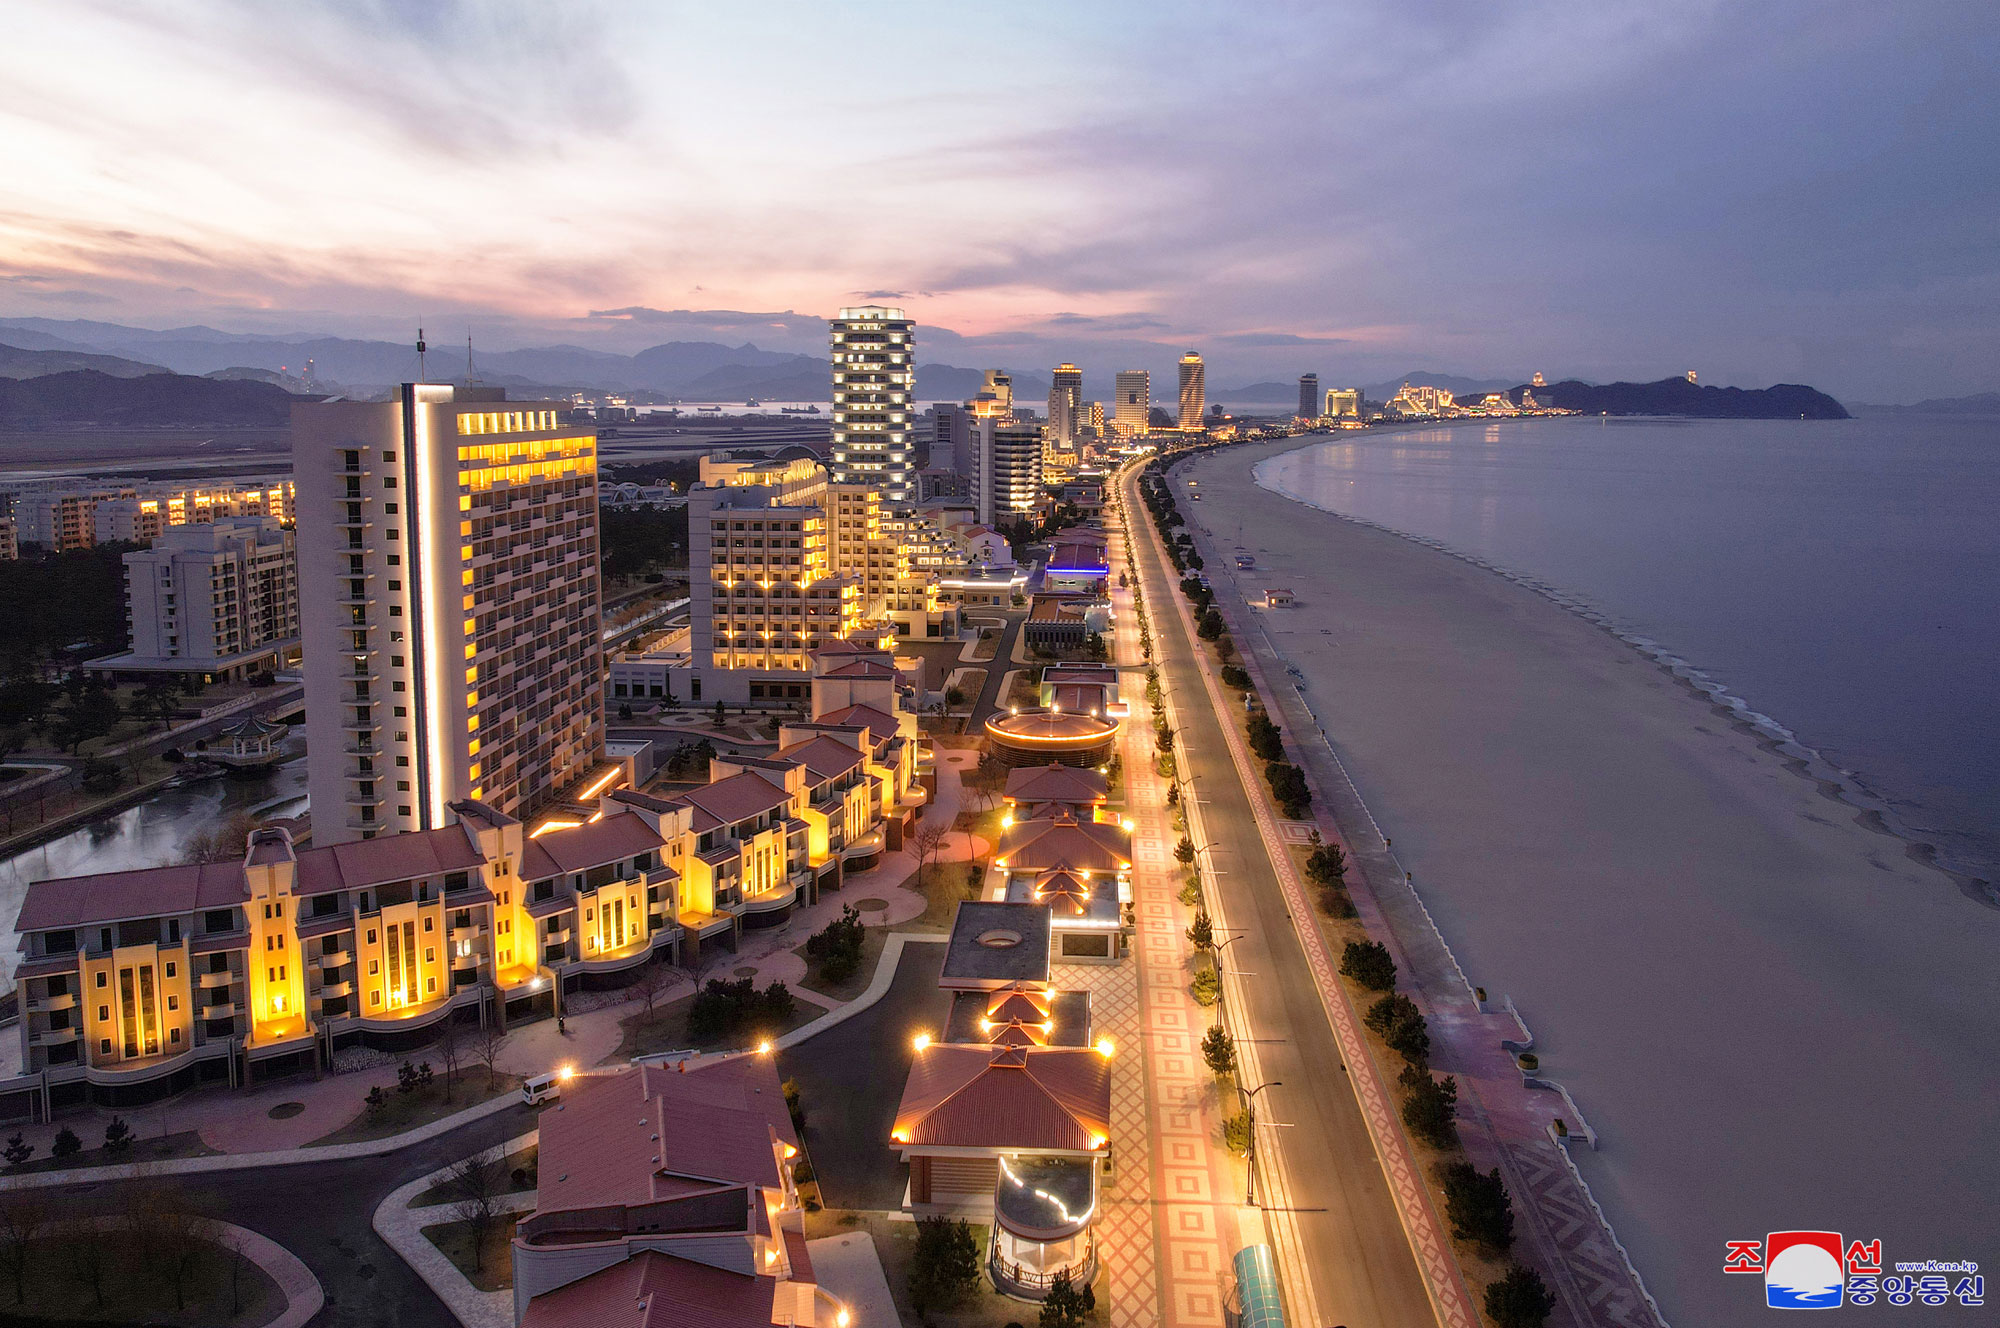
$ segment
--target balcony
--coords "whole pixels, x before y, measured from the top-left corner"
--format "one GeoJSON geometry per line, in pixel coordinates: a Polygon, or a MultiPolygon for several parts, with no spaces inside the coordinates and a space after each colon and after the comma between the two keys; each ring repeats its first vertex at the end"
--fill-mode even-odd
{"type": "Polygon", "coordinates": [[[234,1001],[212,1004],[203,1008],[197,1012],[200,1018],[207,1020],[229,1019],[234,1017],[237,1012],[237,1006],[234,1001]]]}
{"type": "Polygon", "coordinates": [[[337,968],[352,962],[353,956],[350,951],[341,950],[318,955],[318,964],[323,972],[337,968]]]}
{"type": "Polygon", "coordinates": [[[364,718],[354,714],[349,714],[344,717],[340,727],[344,732],[372,734],[381,730],[382,724],[371,715],[364,718]]]}
{"type": "Polygon", "coordinates": [[[65,1044],[77,1040],[81,1034],[81,1030],[75,1026],[66,1028],[50,1029],[33,1033],[30,1040],[33,1046],[48,1046],[65,1044]]]}
{"type": "Polygon", "coordinates": [[[318,993],[322,999],[343,997],[352,995],[355,989],[354,982],[350,979],[322,985],[318,993]]]}
{"type": "Polygon", "coordinates": [[[197,975],[197,987],[202,990],[214,990],[226,988],[236,980],[236,975],[228,971],[206,972],[197,975]]]}
{"type": "Polygon", "coordinates": [[[27,1001],[26,1009],[31,1013],[43,1013],[71,1009],[77,1005],[77,996],[73,993],[65,992],[44,997],[40,999],[27,1001]]]}

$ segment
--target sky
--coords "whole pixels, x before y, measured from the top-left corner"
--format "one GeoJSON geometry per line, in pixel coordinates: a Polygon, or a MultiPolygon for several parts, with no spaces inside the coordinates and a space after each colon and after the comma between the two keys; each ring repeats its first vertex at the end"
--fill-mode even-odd
{"type": "Polygon", "coordinates": [[[672,3],[167,0],[152,4],[12,0],[0,56],[0,315],[405,339],[419,318],[500,349],[562,343],[629,352],[666,340],[720,340],[821,354],[824,318],[848,303],[899,303],[920,321],[922,359],[965,365],[1169,366],[1182,348],[1202,349],[1216,385],[1318,372],[1325,381],[1374,382],[1415,368],[1485,377],[1657,378],[1695,368],[1711,383],[1807,382],[1848,400],[1897,402],[2000,388],[2000,5],[1949,0],[1783,3],[1348,0],[1339,4],[672,3]]]}

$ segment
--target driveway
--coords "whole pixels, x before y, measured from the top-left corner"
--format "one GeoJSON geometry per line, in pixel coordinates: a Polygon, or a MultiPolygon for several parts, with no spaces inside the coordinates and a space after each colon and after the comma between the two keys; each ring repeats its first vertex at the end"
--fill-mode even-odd
{"type": "Polygon", "coordinates": [[[888,1140],[912,1055],[911,1040],[918,1031],[941,1032],[950,1004],[938,984],[947,946],[940,943],[906,944],[893,984],[877,1005],[778,1055],[780,1075],[799,1081],[807,1122],[806,1142],[826,1207],[890,1211],[901,1207],[908,1172],[888,1140]]]}

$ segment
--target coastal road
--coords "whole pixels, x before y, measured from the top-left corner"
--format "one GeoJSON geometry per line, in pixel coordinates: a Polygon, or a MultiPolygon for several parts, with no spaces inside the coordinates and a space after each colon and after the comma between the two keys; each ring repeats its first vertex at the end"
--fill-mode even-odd
{"type": "Polygon", "coordinates": [[[1311,1328],[1335,1324],[1410,1327],[1438,1322],[1356,1098],[1256,819],[1229,753],[1228,738],[1197,674],[1192,644],[1175,612],[1176,586],[1149,528],[1134,472],[1120,482],[1154,632],[1155,657],[1179,727],[1178,753],[1199,799],[1198,816],[1208,844],[1219,917],[1243,936],[1226,947],[1227,963],[1244,976],[1230,995],[1238,1003],[1231,1017],[1255,1039],[1251,1050],[1261,1079],[1280,1083],[1260,1098],[1260,1119],[1278,1124],[1260,1139],[1260,1183],[1276,1182],[1279,1197],[1267,1217],[1279,1239],[1293,1238],[1319,1314],[1311,1328]]]}

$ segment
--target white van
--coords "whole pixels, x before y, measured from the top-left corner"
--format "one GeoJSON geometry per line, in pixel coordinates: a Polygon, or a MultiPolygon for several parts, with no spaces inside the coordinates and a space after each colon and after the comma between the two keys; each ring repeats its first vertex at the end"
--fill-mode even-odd
{"type": "Polygon", "coordinates": [[[532,1077],[524,1081],[521,1094],[527,1105],[534,1106],[560,1098],[563,1086],[570,1076],[567,1072],[558,1071],[532,1077]]]}

